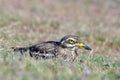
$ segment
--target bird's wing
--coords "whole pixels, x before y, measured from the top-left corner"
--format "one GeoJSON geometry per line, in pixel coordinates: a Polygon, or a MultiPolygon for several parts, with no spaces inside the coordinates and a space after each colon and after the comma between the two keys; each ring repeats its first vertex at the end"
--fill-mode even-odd
{"type": "Polygon", "coordinates": [[[49,42],[45,42],[34,45],[30,47],[30,52],[33,54],[42,55],[40,56],[44,55],[42,56],[49,55],[55,55],[58,51],[58,45],[57,47],[54,41],[51,42],[50,40],[49,42]]]}

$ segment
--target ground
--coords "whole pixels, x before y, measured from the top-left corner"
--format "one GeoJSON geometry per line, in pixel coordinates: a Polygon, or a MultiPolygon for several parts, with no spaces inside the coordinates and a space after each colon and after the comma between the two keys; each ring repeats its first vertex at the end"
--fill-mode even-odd
{"type": "Polygon", "coordinates": [[[62,79],[69,80],[119,80],[120,78],[120,36],[119,38],[120,30],[120,0],[18,0],[0,0],[0,79],[3,80],[35,80],[45,79],[48,80],[50,79],[55,80],[64,80],[62,79]],[[18,54],[13,53],[11,47],[16,46],[16,47],[23,46],[28,46],[40,42],[50,40],[58,40],[64,36],[64,35],[73,34],[79,36],[80,39],[93,48],[92,52],[81,50],[79,52],[79,57],[73,62],[66,62],[63,60],[52,60],[54,59],[36,61],[28,56],[22,56],[18,54]]]}

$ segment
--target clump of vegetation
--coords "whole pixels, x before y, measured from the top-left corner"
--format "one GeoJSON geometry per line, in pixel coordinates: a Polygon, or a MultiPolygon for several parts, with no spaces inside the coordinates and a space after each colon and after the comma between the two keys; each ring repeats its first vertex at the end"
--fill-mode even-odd
{"type": "Polygon", "coordinates": [[[120,47],[120,38],[114,38],[113,40],[113,44],[119,47],[120,47]]]}
{"type": "Polygon", "coordinates": [[[115,80],[120,79],[119,72],[120,65],[119,61],[112,61],[102,56],[97,56],[93,58],[89,59],[86,55],[84,55],[80,57],[74,63],[63,61],[65,60],[55,59],[57,60],[52,59],[44,60],[39,60],[37,61],[26,55],[27,56],[24,56],[18,53],[14,53],[14,54],[11,52],[1,51],[1,57],[0,61],[1,67],[1,75],[0,77],[3,77],[5,79],[12,79],[12,80],[17,78],[18,80],[25,79],[44,79],[51,79],[55,80],[68,79],[90,79],[94,80],[99,79],[107,79],[105,78],[112,79],[110,78],[114,79],[112,80],[117,79],[115,80]],[[79,61],[83,60],[82,61],[82,62],[79,61]]]}

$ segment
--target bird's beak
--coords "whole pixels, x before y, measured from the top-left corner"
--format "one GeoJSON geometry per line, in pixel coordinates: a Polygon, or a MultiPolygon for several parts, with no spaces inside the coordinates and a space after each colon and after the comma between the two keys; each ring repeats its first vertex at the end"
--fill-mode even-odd
{"type": "Polygon", "coordinates": [[[83,43],[79,43],[76,45],[80,48],[83,48],[87,50],[93,50],[91,48],[83,43]]]}

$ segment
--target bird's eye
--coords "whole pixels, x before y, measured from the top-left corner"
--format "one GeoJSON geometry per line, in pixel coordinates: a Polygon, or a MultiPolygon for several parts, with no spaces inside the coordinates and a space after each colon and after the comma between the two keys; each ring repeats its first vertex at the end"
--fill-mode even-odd
{"type": "Polygon", "coordinates": [[[70,40],[67,41],[71,44],[74,44],[75,42],[75,41],[70,39],[70,40]]]}

